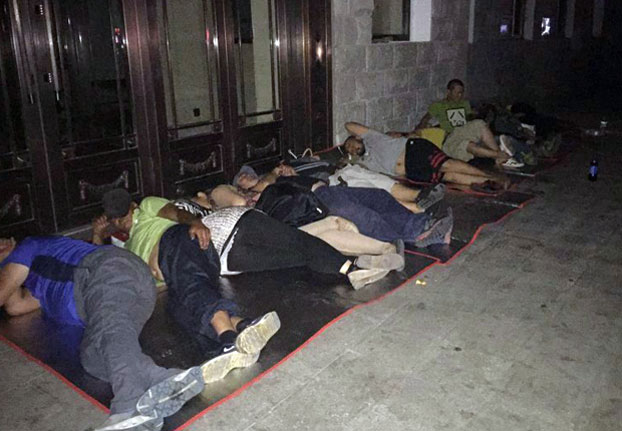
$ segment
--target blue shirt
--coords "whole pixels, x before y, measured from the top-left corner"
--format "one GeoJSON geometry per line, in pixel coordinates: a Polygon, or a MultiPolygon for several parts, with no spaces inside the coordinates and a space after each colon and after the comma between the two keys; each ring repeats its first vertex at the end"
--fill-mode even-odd
{"type": "Polygon", "coordinates": [[[11,263],[21,264],[29,268],[29,273],[23,285],[39,302],[44,313],[52,319],[61,323],[84,326],[84,322],[80,318],[77,312],[73,292],[73,285],[74,271],[83,259],[99,247],[82,241],[60,236],[47,236],[43,237],[29,237],[19,243],[13,252],[2,262],[2,266],[11,263]]]}

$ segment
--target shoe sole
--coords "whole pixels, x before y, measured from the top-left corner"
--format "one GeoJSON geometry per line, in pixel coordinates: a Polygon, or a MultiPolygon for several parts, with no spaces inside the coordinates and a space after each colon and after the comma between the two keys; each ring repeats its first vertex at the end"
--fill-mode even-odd
{"type": "Polygon", "coordinates": [[[141,397],[136,404],[136,409],[140,414],[147,415],[155,410],[158,417],[162,418],[170,416],[177,412],[185,403],[200,393],[204,387],[204,381],[200,367],[193,367],[185,371],[170,377],[148,389],[141,397]]]}
{"type": "Polygon", "coordinates": [[[448,215],[434,223],[431,228],[427,231],[428,233],[424,238],[418,239],[415,241],[414,245],[419,248],[425,248],[431,245],[438,244],[449,244],[451,240],[451,233],[453,229],[453,214],[450,207],[448,210],[448,215]]]}
{"type": "Polygon", "coordinates": [[[137,415],[108,426],[93,429],[88,427],[88,430],[99,431],[121,431],[125,430],[148,431],[146,430],[153,431],[160,430],[163,426],[163,419],[158,417],[151,417],[143,415],[137,415]]]}
{"type": "Polygon", "coordinates": [[[372,269],[395,270],[404,266],[404,257],[397,253],[386,253],[381,255],[362,255],[357,258],[355,262],[356,266],[363,269],[372,269]]]}
{"type": "Polygon", "coordinates": [[[280,328],[281,324],[277,313],[273,311],[266,314],[258,321],[244,329],[237,337],[235,343],[236,347],[239,352],[252,355],[257,354],[260,352],[270,339],[280,328]]]}
{"type": "Polygon", "coordinates": [[[353,288],[357,290],[369,284],[379,280],[385,277],[390,271],[386,270],[378,269],[361,269],[348,274],[348,278],[353,288]]]}
{"type": "Polygon", "coordinates": [[[258,354],[252,355],[242,353],[234,349],[232,352],[224,353],[208,361],[200,366],[203,379],[206,384],[214,382],[223,379],[231,370],[239,368],[245,368],[256,363],[259,356],[258,354]]]}

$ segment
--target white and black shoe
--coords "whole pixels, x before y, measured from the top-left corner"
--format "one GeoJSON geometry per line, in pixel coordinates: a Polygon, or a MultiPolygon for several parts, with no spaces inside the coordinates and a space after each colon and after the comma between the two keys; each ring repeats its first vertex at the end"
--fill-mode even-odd
{"type": "Polygon", "coordinates": [[[513,157],[510,158],[504,162],[502,164],[503,167],[512,169],[516,169],[520,168],[524,166],[524,163],[520,162],[513,157]]]}
{"type": "Polygon", "coordinates": [[[214,382],[222,379],[231,371],[238,368],[246,368],[256,363],[259,356],[259,352],[252,354],[241,353],[234,344],[229,345],[224,345],[218,355],[200,366],[203,379],[206,384],[214,382]]]}
{"type": "Polygon", "coordinates": [[[238,335],[235,341],[235,346],[239,352],[250,355],[258,355],[259,353],[270,339],[280,328],[281,324],[277,313],[272,311],[254,320],[243,329],[238,335]]]}

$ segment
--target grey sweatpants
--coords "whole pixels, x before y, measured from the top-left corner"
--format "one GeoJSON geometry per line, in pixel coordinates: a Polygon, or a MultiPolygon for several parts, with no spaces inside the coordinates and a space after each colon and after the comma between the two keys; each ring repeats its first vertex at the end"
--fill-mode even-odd
{"type": "Polygon", "coordinates": [[[148,267],[134,254],[113,246],[101,248],[84,258],[74,273],[74,295],[78,312],[86,324],[81,346],[81,362],[84,369],[90,374],[111,384],[114,395],[110,407],[111,414],[133,411],[138,398],[151,386],[180,371],[157,366],[150,357],[142,352],[138,339],[144,325],[153,312],[156,298],[156,288],[148,267]]]}

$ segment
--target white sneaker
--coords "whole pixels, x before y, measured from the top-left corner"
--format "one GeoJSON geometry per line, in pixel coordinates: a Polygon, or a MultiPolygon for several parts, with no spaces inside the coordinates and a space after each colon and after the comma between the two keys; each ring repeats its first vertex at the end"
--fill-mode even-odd
{"type": "Polygon", "coordinates": [[[386,253],[381,255],[362,255],[357,258],[354,263],[356,266],[362,269],[373,269],[396,270],[404,267],[404,256],[397,253],[386,253]]]}
{"type": "Polygon", "coordinates": [[[242,353],[249,355],[255,355],[259,353],[270,339],[280,328],[281,324],[277,313],[272,311],[256,319],[252,322],[243,330],[238,335],[235,342],[236,349],[242,353]]]}
{"type": "Polygon", "coordinates": [[[200,367],[205,384],[210,383],[223,379],[228,373],[234,369],[248,367],[256,363],[259,357],[259,353],[251,354],[240,353],[234,345],[223,347],[221,354],[202,364],[200,367]]]}
{"type": "Polygon", "coordinates": [[[390,271],[381,269],[358,269],[347,274],[347,276],[353,288],[357,290],[363,287],[368,284],[372,283],[381,279],[385,277],[390,271]]]}
{"type": "Polygon", "coordinates": [[[500,149],[511,157],[514,155],[512,150],[510,148],[511,144],[510,143],[510,138],[506,135],[500,135],[499,140],[499,145],[500,149]]]}
{"type": "Polygon", "coordinates": [[[524,166],[524,163],[518,161],[514,158],[512,157],[506,161],[502,163],[502,166],[507,168],[516,169],[520,168],[524,166]]]}

